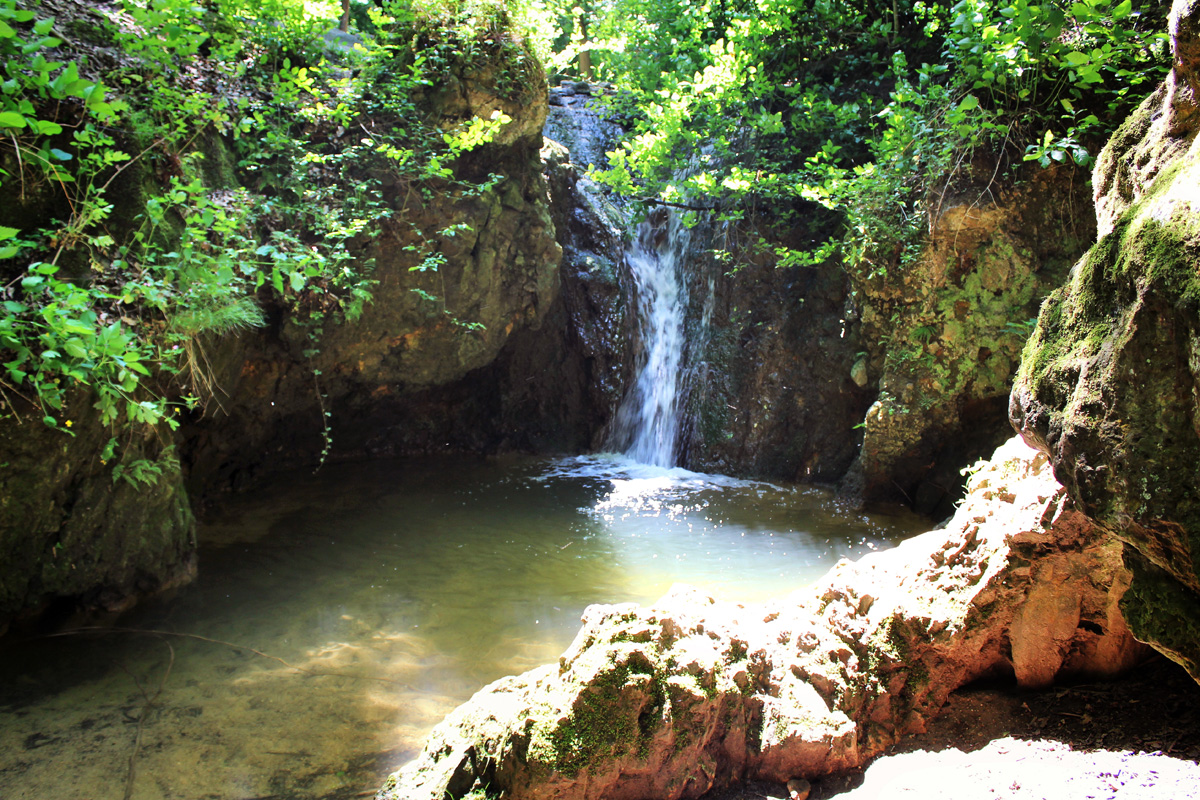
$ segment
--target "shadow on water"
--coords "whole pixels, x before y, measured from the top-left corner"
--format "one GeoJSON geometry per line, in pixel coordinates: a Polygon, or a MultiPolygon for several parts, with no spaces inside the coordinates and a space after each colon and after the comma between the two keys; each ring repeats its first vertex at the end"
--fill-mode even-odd
{"type": "Polygon", "coordinates": [[[550,462],[543,459],[455,459],[329,467],[319,475],[295,474],[233,502],[221,518],[201,527],[200,577],[194,584],[127,614],[110,631],[5,643],[0,658],[0,798],[123,798],[135,749],[131,798],[335,798],[368,791],[413,754],[435,722],[489,681],[555,660],[574,635],[584,606],[596,602],[652,602],[678,580],[699,585],[729,600],[760,600],[808,584],[839,558],[886,546],[924,526],[920,520],[871,518],[839,510],[826,493],[636,465],[622,458],[600,456],[550,462]]]}

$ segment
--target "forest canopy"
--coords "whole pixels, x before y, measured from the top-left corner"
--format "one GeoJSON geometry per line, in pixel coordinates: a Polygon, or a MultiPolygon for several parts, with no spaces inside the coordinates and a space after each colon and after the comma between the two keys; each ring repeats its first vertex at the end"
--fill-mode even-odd
{"type": "Polygon", "coordinates": [[[1045,3],[962,0],[954,4],[861,0],[727,0],[699,3],[682,0],[617,0],[574,7],[566,58],[588,48],[587,68],[622,89],[614,105],[634,129],[599,179],[623,193],[719,198],[727,215],[765,206],[783,219],[814,219],[812,203],[834,211],[844,220],[843,234],[826,240],[829,219],[817,215],[811,251],[779,249],[785,265],[812,264],[840,251],[844,263],[886,270],[896,245],[911,254],[929,223],[928,213],[954,177],[980,154],[1006,176],[1026,161],[1045,167],[1068,161],[1085,167],[1111,131],[1164,75],[1169,61],[1165,30],[1167,3],[1096,0],[1045,3]]]}

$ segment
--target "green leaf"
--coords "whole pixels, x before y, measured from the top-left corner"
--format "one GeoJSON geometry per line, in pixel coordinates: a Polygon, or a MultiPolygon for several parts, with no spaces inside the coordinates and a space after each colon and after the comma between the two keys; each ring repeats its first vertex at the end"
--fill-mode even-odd
{"type": "Polygon", "coordinates": [[[16,36],[16,33],[6,22],[0,21],[0,38],[12,38],[16,36]]]}
{"type": "Polygon", "coordinates": [[[63,344],[63,348],[67,353],[73,357],[82,359],[87,357],[87,350],[79,339],[72,339],[63,344]]]}
{"type": "Polygon", "coordinates": [[[959,111],[968,111],[973,110],[979,107],[979,99],[974,95],[968,94],[960,103],[958,107],[959,111]]]}
{"type": "Polygon", "coordinates": [[[0,247],[0,260],[11,258],[19,252],[20,248],[18,245],[8,245],[6,246],[0,247]]]}
{"type": "Polygon", "coordinates": [[[1115,20],[1120,20],[1128,16],[1132,10],[1132,5],[1131,0],[1124,0],[1111,11],[1112,18],[1115,20]]]}
{"type": "Polygon", "coordinates": [[[18,113],[10,111],[0,112],[0,127],[7,128],[23,128],[27,125],[25,119],[18,113]]]}
{"type": "Polygon", "coordinates": [[[93,109],[97,106],[103,103],[105,95],[105,87],[101,83],[96,83],[84,91],[82,98],[87,106],[93,109]]]}
{"type": "Polygon", "coordinates": [[[10,239],[17,235],[21,229],[4,226],[0,226],[0,241],[10,239]]]}
{"type": "Polygon", "coordinates": [[[62,132],[63,130],[62,126],[55,122],[44,120],[38,120],[36,123],[40,133],[45,136],[56,135],[62,132]]]}
{"type": "Polygon", "coordinates": [[[50,33],[53,28],[55,21],[53,17],[39,20],[34,26],[34,32],[40,36],[44,36],[50,33]]]}
{"type": "Polygon", "coordinates": [[[67,84],[63,89],[68,95],[84,99],[87,92],[93,84],[91,81],[84,79],[78,79],[67,84]]]}
{"type": "Polygon", "coordinates": [[[1077,51],[1073,51],[1066,54],[1065,58],[1071,65],[1077,67],[1087,63],[1089,60],[1089,56],[1083,53],[1077,51]]]}

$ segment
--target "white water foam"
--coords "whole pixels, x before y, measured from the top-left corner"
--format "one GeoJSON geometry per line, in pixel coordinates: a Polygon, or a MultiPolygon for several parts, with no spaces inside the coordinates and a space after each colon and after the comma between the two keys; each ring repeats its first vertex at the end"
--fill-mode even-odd
{"type": "Polygon", "coordinates": [[[676,216],[661,209],[639,226],[638,236],[627,257],[635,287],[641,347],[635,381],[619,407],[609,444],[639,462],[662,467],[675,465],[681,426],[681,402],[684,374],[686,291],[681,269],[689,238],[687,229],[676,216]]]}

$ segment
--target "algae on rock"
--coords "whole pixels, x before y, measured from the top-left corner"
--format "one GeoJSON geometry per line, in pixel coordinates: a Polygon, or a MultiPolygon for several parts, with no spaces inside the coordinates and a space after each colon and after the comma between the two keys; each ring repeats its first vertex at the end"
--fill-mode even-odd
{"type": "Polygon", "coordinates": [[[1084,512],[1126,544],[1125,557],[1135,579],[1122,604],[1134,633],[1186,667],[1200,681],[1200,435],[1200,189],[1200,119],[1196,115],[1196,96],[1180,89],[1200,81],[1200,61],[1194,47],[1200,32],[1200,3],[1178,1],[1171,12],[1176,63],[1168,83],[1148,98],[1112,139],[1098,162],[1095,181],[1100,229],[1106,234],[1074,268],[1070,281],[1047,300],[1026,350],[1011,400],[1010,415],[1028,442],[1051,454],[1057,474],[1084,512]]]}

